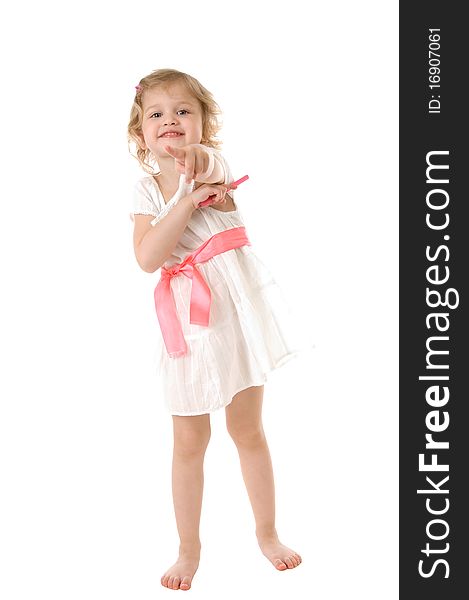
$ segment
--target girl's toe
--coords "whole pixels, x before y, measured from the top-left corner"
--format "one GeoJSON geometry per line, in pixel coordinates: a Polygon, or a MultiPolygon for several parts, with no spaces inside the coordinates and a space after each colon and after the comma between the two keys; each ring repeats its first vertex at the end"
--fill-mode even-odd
{"type": "Polygon", "coordinates": [[[178,589],[179,587],[180,581],[180,577],[176,576],[175,576],[173,580],[172,590],[173,589],[178,589]]]}
{"type": "Polygon", "coordinates": [[[180,585],[180,589],[190,589],[191,585],[191,580],[189,576],[185,576],[187,577],[184,577],[180,585]]]}
{"type": "Polygon", "coordinates": [[[288,568],[284,561],[278,558],[279,559],[275,559],[275,565],[278,570],[284,570],[288,568]]]}
{"type": "Polygon", "coordinates": [[[292,561],[290,557],[286,557],[284,560],[285,564],[289,567],[287,568],[293,568],[294,566],[292,561]]]}

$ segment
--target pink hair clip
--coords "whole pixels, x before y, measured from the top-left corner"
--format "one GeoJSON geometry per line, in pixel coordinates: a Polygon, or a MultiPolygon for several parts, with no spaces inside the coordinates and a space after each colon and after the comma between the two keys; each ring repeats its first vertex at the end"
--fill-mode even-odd
{"type": "Polygon", "coordinates": [[[142,89],[142,86],[139,84],[135,86],[135,88],[137,91],[138,92],[142,91],[143,87],[142,89]]]}

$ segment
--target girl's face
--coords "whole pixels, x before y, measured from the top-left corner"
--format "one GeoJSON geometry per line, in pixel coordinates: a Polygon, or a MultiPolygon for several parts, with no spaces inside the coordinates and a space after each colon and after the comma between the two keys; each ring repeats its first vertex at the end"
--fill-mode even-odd
{"type": "Polygon", "coordinates": [[[156,158],[169,156],[164,149],[164,145],[168,144],[177,147],[181,147],[190,144],[200,144],[202,136],[202,115],[201,108],[197,99],[190,95],[182,82],[174,82],[167,88],[157,87],[143,92],[143,119],[142,130],[144,142],[144,148],[148,148],[156,158]],[[181,135],[173,135],[165,136],[165,133],[171,131],[177,132],[181,135]]]}

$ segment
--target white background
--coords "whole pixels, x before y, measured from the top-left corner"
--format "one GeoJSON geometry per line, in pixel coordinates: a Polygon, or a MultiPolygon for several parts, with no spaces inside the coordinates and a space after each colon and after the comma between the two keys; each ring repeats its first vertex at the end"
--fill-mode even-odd
{"type": "Polygon", "coordinates": [[[91,600],[169,597],[175,592],[161,587],[160,577],[177,557],[178,542],[171,497],[172,422],[165,410],[153,369],[156,322],[152,292],[160,275],[141,272],[132,249],[131,189],[142,173],[127,149],[126,126],[137,82],[157,68],[173,68],[190,73],[212,92],[223,111],[222,147],[235,178],[250,174],[236,194],[254,249],[311,327],[313,352],[274,371],[265,386],[264,423],[273,460],[277,493],[277,528],[282,542],[299,552],[304,562],[296,569],[277,572],[256,546],[254,522],[233,444],[226,431],[223,410],[212,415],[212,438],[206,455],[201,531],[203,557],[189,594],[195,599],[254,597],[383,600],[397,599],[398,561],[397,400],[398,288],[397,111],[398,2],[218,2],[212,1],[136,2],[26,2],[2,11],[2,156],[0,241],[2,278],[2,360],[0,442],[1,596],[6,599],[91,600]]]}

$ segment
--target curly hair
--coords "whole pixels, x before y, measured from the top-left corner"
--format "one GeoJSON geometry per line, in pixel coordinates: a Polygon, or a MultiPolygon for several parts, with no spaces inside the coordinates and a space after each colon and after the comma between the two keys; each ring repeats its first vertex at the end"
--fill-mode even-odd
{"type": "Polygon", "coordinates": [[[212,95],[199,81],[190,75],[174,69],[158,69],[141,79],[137,87],[131,111],[127,129],[129,153],[137,159],[143,170],[151,175],[155,174],[149,162],[152,154],[150,150],[141,148],[139,143],[142,139],[142,127],[143,117],[142,98],[145,91],[160,86],[165,89],[173,83],[182,81],[191,95],[198,100],[202,114],[202,138],[200,143],[216,149],[221,149],[221,141],[215,138],[222,125],[219,118],[222,112],[212,95]],[[136,146],[136,154],[131,151],[131,143],[136,146]]]}

